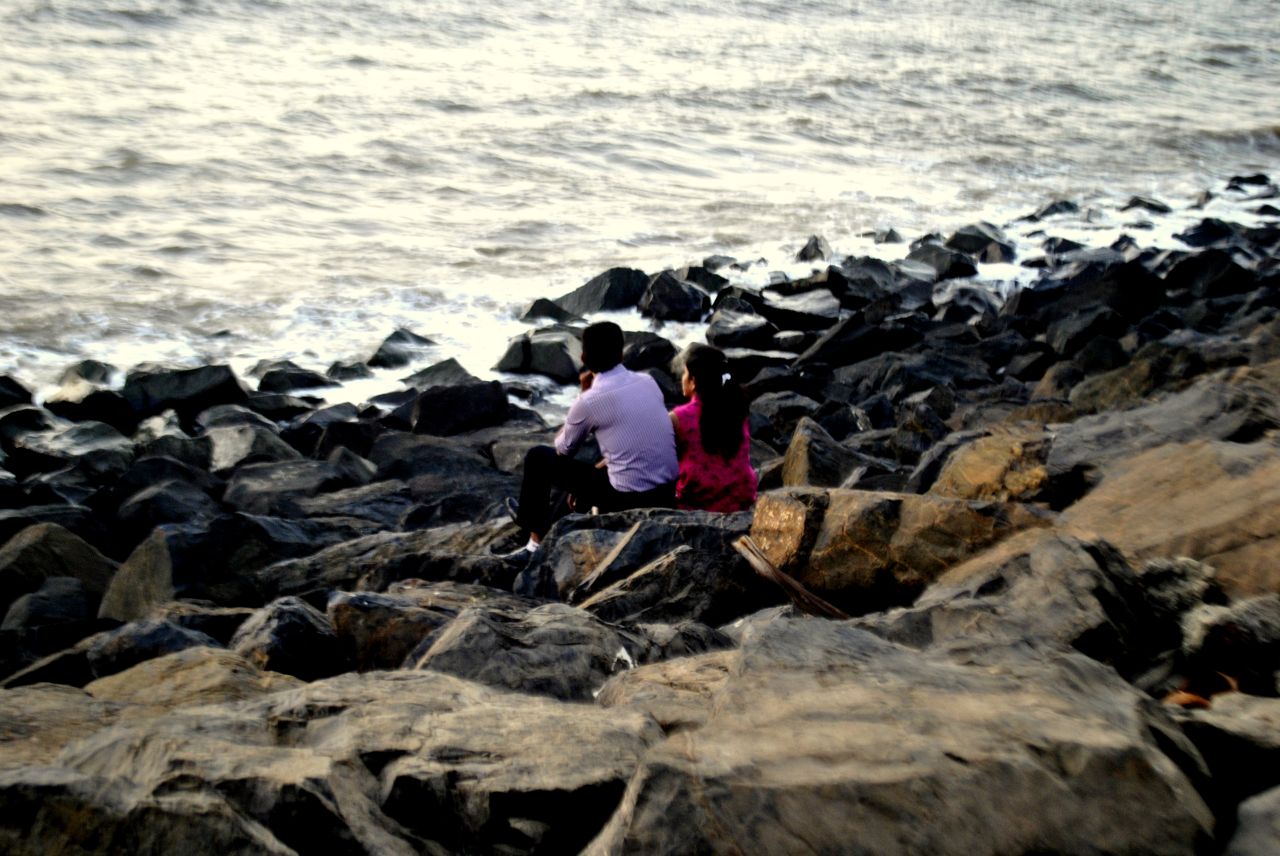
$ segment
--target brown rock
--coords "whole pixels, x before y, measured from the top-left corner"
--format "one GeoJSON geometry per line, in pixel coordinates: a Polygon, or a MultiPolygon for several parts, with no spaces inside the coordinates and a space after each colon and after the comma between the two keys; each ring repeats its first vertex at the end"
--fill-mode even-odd
{"type": "Polygon", "coordinates": [[[127,712],[130,717],[137,716],[140,711],[155,714],[182,707],[244,700],[304,686],[304,682],[290,676],[259,669],[238,653],[217,648],[195,647],[143,662],[124,671],[94,681],[85,686],[84,691],[99,701],[126,703],[134,706],[127,712]]]}
{"type": "Polygon", "coordinates": [[[940,496],[849,490],[786,489],[767,493],[758,500],[751,535],[772,562],[816,594],[853,615],[908,603],[947,569],[1024,528],[1050,525],[1050,515],[1018,504],[958,500],[940,496]]]}
{"type": "Polygon", "coordinates": [[[1025,501],[1033,500],[1049,479],[1045,464],[1051,436],[1041,428],[998,429],[963,446],[951,454],[929,492],[935,495],[966,499],[987,499],[1025,501]]]}
{"type": "Polygon", "coordinates": [[[1216,567],[1219,581],[1230,594],[1247,595],[1280,591],[1280,484],[1280,452],[1271,441],[1242,444],[1214,440],[1161,446],[1109,464],[1098,487],[1062,514],[1066,529],[1088,537],[1101,536],[1133,558],[1189,556],[1216,567]]]}

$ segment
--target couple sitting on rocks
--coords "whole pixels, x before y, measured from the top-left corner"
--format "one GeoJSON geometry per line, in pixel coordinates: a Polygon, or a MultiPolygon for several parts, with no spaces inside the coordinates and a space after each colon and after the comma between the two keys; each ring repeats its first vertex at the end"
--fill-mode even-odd
{"type": "Polygon", "coordinates": [[[748,405],[742,389],[730,378],[724,353],[713,347],[694,344],[686,354],[681,390],[691,401],[667,413],[660,388],[652,377],[622,367],[623,334],[612,321],[588,325],[582,339],[581,390],[552,446],[536,446],[526,454],[519,503],[507,503],[516,523],[531,534],[525,550],[534,551],[551,524],[551,490],[556,487],[574,496],[576,509],[606,512],[649,507],[670,507],[728,512],[748,509],[755,500],[757,477],[749,461],[748,405]],[[572,458],[575,449],[594,432],[604,460],[595,465],[572,458]]]}

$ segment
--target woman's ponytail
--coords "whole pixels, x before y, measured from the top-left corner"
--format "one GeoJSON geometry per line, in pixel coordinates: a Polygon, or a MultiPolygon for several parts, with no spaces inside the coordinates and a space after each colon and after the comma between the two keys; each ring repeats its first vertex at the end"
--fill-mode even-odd
{"type": "Polygon", "coordinates": [[[741,448],[744,437],[743,425],[747,417],[748,405],[745,393],[729,372],[727,359],[722,351],[711,346],[695,344],[688,349],[685,359],[685,366],[694,382],[701,405],[699,428],[703,448],[708,452],[729,459],[735,456],[741,448]]]}

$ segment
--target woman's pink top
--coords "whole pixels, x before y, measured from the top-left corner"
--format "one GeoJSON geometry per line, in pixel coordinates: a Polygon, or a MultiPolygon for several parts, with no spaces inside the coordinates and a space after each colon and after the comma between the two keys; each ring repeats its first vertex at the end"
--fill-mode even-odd
{"type": "Polygon", "coordinates": [[[749,461],[749,430],[745,420],[743,424],[743,442],[735,456],[727,460],[719,454],[707,452],[702,446],[699,423],[701,402],[696,393],[690,402],[675,408],[677,450],[679,458],[679,472],[676,487],[677,507],[681,509],[697,509],[721,512],[734,512],[749,509],[756,499],[758,478],[749,461]]]}

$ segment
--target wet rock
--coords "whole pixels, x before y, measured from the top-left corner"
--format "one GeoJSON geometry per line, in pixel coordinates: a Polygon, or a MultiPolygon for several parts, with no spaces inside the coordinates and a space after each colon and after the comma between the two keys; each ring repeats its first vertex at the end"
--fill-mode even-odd
{"type": "Polygon", "coordinates": [[[764,442],[782,445],[786,444],[802,418],[813,416],[820,407],[819,402],[800,394],[789,392],[766,393],[756,398],[750,405],[751,434],[764,442]]]}
{"type": "Polygon", "coordinates": [[[69,378],[64,375],[60,388],[45,398],[44,407],[57,416],[75,422],[87,421],[106,423],[122,433],[131,433],[139,421],[131,405],[120,392],[104,387],[101,381],[94,381],[76,376],[69,378]]]}
{"type": "Polygon", "coordinates": [[[399,328],[387,337],[380,345],[372,357],[367,361],[367,365],[374,368],[400,368],[410,364],[436,343],[405,328],[399,328]]]}
{"type": "Polygon", "coordinates": [[[580,607],[607,622],[618,624],[695,622],[711,625],[723,624],[781,601],[785,596],[778,588],[760,579],[740,557],[715,556],[715,560],[689,546],[679,546],[619,581],[580,602],[580,607]]]}
{"type": "Polygon", "coordinates": [[[239,467],[251,464],[287,461],[299,459],[301,455],[272,431],[259,426],[237,425],[209,429],[205,434],[211,445],[210,468],[215,474],[225,475],[239,467]]]}
{"type": "Polygon", "coordinates": [[[417,389],[425,389],[435,386],[457,386],[477,383],[481,381],[468,371],[454,358],[450,358],[434,364],[402,379],[403,383],[417,389]]]}
{"type": "Polygon", "coordinates": [[[9,450],[8,466],[16,473],[46,472],[66,467],[73,467],[90,479],[104,482],[123,473],[133,461],[135,452],[132,442],[109,425],[98,422],[81,422],[49,431],[24,433],[14,439],[9,450]]]}
{"type": "Polygon", "coordinates": [[[296,597],[286,597],[274,601],[255,612],[237,630],[228,647],[261,669],[291,675],[305,681],[311,681],[335,675],[347,670],[348,666],[335,631],[325,614],[296,597]]]}
{"type": "Polygon", "coordinates": [[[301,517],[324,518],[328,517],[355,518],[368,521],[382,529],[397,529],[404,518],[417,504],[407,483],[399,480],[384,480],[360,486],[326,492],[317,496],[287,499],[280,505],[283,516],[292,518],[301,517]]]}
{"type": "Polygon", "coordinates": [[[936,280],[942,280],[975,276],[977,271],[973,261],[967,254],[933,243],[926,243],[911,251],[906,258],[910,261],[920,262],[932,268],[936,275],[936,280]]]}
{"type": "Polygon", "coordinates": [[[676,270],[675,274],[677,278],[694,284],[709,292],[713,293],[728,285],[730,280],[717,274],[707,266],[687,265],[676,270]]]}
{"type": "Polygon", "coordinates": [[[491,549],[502,536],[509,534],[509,523],[503,527],[455,524],[410,532],[384,532],[345,540],[308,555],[263,567],[253,575],[259,590],[267,600],[290,595],[304,597],[314,604],[323,605],[334,590],[359,590],[380,591],[401,580],[420,579],[431,581],[450,580],[480,583],[509,590],[524,562],[494,554],[491,549]]]}
{"type": "Polygon", "coordinates": [[[918,330],[900,323],[888,322],[881,324],[871,324],[863,313],[858,312],[843,319],[829,329],[807,350],[794,360],[794,366],[816,363],[823,363],[836,366],[849,366],[883,353],[907,350],[920,342],[923,337],[918,330]]]}
{"type": "Polygon", "coordinates": [[[845,483],[862,462],[863,458],[834,440],[818,423],[807,417],[802,417],[797,424],[784,457],[782,476],[782,483],[786,486],[839,487],[845,483]]]}
{"type": "Polygon", "coordinates": [[[247,426],[258,427],[274,434],[278,430],[275,422],[262,414],[245,405],[218,405],[200,412],[194,420],[195,429],[206,434],[210,429],[237,426],[247,426]]]}
{"type": "Polygon", "coordinates": [[[116,564],[72,532],[55,523],[42,523],[27,527],[9,539],[0,549],[0,609],[7,609],[19,596],[37,591],[48,579],[68,577],[79,580],[94,603],[102,597],[116,569],[116,564]]]}
{"type": "Polygon", "coordinates": [[[1257,287],[1258,281],[1257,275],[1240,266],[1229,252],[1216,249],[1210,249],[1190,255],[1173,264],[1165,274],[1165,282],[1170,291],[1184,291],[1196,300],[1205,300],[1246,293],[1257,287]]]}
{"type": "Polygon", "coordinates": [[[1061,357],[1068,358],[1074,355],[1092,340],[1100,336],[1118,337],[1126,331],[1125,320],[1117,313],[1105,307],[1100,307],[1095,309],[1076,313],[1051,324],[1046,332],[1047,342],[1061,357]]]}
{"type": "Polygon", "coordinates": [[[571,384],[577,382],[581,365],[581,349],[580,332],[569,328],[552,328],[521,335],[510,340],[506,353],[492,369],[496,371],[526,374],[542,374],[561,384],[571,384]]]}
{"type": "MultiPolygon", "coordinates": [[[[891,645],[840,622],[794,620],[771,623],[746,643],[722,680],[712,667],[689,682],[718,688],[683,693],[686,707],[694,707],[700,694],[715,702],[704,726],[692,715],[675,713],[687,723],[647,754],[618,811],[586,853],[634,852],[841,851],[854,840],[879,853],[995,854],[1041,848],[1061,853],[1095,849],[1192,854],[1212,835],[1213,817],[1184,773],[1171,764],[1155,734],[1184,746],[1170,722],[1108,669],[1076,655],[1043,658],[1010,652],[952,660],[891,645]],[[1075,759],[1065,774],[1061,758],[1075,759]]],[[[693,658],[678,666],[682,677],[704,658],[693,658]]]]}
{"type": "Polygon", "coordinates": [[[243,404],[247,399],[247,393],[231,369],[223,364],[189,369],[168,369],[160,367],[137,367],[127,374],[122,392],[140,419],[152,416],[173,409],[184,422],[189,423],[202,411],[219,404],[243,404]]]}
{"type": "Polygon", "coordinates": [[[162,620],[147,619],[128,623],[116,629],[98,634],[85,641],[84,649],[90,672],[96,679],[116,674],[147,660],[197,646],[219,647],[217,641],[206,635],[162,620]]]}
{"type": "Polygon", "coordinates": [[[222,501],[236,510],[253,514],[281,516],[298,500],[341,489],[368,484],[377,472],[374,464],[344,450],[340,450],[325,461],[299,460],[241,465],[237,467],[229,481],[222,501]]]}
{"type": "Polygon", "coordinates": [[[238,629],[256,610],[249,607],[220,607],[201,601],[182,600],[167,602],[158,606],[146,617],[168,622],[187,629],[208,635],[225,647],[238,629]]]}
{"type": "Polygon", "coordinates": [[[8,375],[0,375],[0,409],[31,403],[32,395],[23,385],[8,375]]]}
{"type": "Polygon", "coordinates": [[[434,386],[427,389],[415,400],[413,411],[414,433],[441,436],[454,435],[500,424],[507,419],[508,411],[507,395],[498,381],[448,386],[434,386]]]}
{"type": "Polygon", "coordinates": [[[259,605],[270,598],[260,594],[253,573],[258,569],[284,559],[305,556],[362,534],[340,519],[308,520],[288,520],[234,513],[217,518],[208,525],[168,525],[159,527],[131,553],[111,580],[99,611],[100,618],[128,621],[148,616],[157,606],[179,598],[206,600],[220,606],[259,605]]]}
{"type": "Polygon", "coordinates": [[[628,335],[624,333],[623,365],[633,371],[643,371],[649,369],[659,369],[669,373],[672,369],[672,364],[677,355],[677,349],[670,341],[655,334],[644,332],[628,335]]]}
{"type": "Polygon", "coordinates": [[[436,636],[430,647],[418,657],[412,668],[442,672],[490,686],[571,701],[590,701],[608,677],[618,671],[634,667],[641,645],[638,640],[600,621],[582,609],[555,603],[539,606],[521,615],[479,607],[464,611],[436,636]]]}
{"type": "Polygon", "coordinates": [[[770,297],[756,308],[757,312],[780,330],[807,331],[825,330],[833,326],[839,318],[841,306],[840,301],[830,292],[823,288],[789,296],[770,297]]]}
{"type": "Polygon", "coordinates": [[[603,272],[573,291],[554,300],[563,309],[580,317],[598,312],[631,308],[637,304],[648,285],[648,276],[641,271],[627,268],[616,267],[603,272]]]}
{"type": "Polygon", "coordinates": [[[262,392],[277,393],[284,393],[302,389],[332,388],[340,385],[332,379],[316,372],[296,367],[273,369],[263,374],[259,381],[258,390],[262,392]]]}
{"type": "Polygon", "coordinates": [[[1035,222],[1048,218],[1068,214],[1074,214],[1079,212],[1079,207],[1075,202],[1068,200],[1053,200],[1040,207],[1032,214],[1020,219],[1035,222]]]}
{"type": "Polygon", "coordinates": [[[814,234],[797,253],[794,260],[798,262],[817,261],[822,261],[831,257],[833,251],[825,238],[814,234]]]}
{"type": "Polygon", "coordinates": [[[373,377],[373,373],[365,363],[351,363],[333,362],[326,371],[326,376],[340,382],[364,379],[373,377]]]}
{"type": "Polygon", "coordinates": [[[1019,289],[1007,299],[1003,312],[1007,315],[1026,319],[1042,327],[1053,321],[1077,312],[1105,306],[1133,323],[1158,310],[1165,300],[1165,283],[1138,262],[1127,262],[1108,249],[1102,259],[1084,256],[1055,268],[1030,288],[1019,289]]]}
{"type": "Polygon", "coordinates": [[[557,323],[579,325],[585,324],[585,319],[563,308],[553,301],[545,298],[538,298],[529,305],[519,317],[520,321],[530,323],[541,321],[551,321],[557,323]]]}
{"type": "Polygon", "coordinates": [[[1014,504],[960,501],[938,497],[873,491],[790,488],[763,494],[757,502],[750,536],[775,566],[794,577],[813,593],[852,614],[862,614],[910,602],[950,567],[968,559],[1022,529],[1046,526],[1051,520],[1033,510],[1014,504]]]}
{"type": "Polygon", "coordinates": [[[199,487],[184,481],[169,479],[136,492],[119,505],[114,517],[121,527],[121,537],[136,546],[159,525],[188,523],[207,524],[223,512],[221,506],[199,487]]]}
{"type": "Polygon", "coordinates": [[[1200,248],[1209,247],[1217,245],[1228,245],[1240,235],[1241,229],[1239,225],[1227,222],[1217,218],[1205,218],[1195,225],[1172,237],[1191,247],[1200,248]]]}
{"type": "Polygon", "coordinates": [[[962,227],[950,236],[946,242],[946,247],[963,253],[985,263],[1012,262],[1016,256],[1014,245],[1000,229],[992,224],[984,221],[962,227]]]}
{"type": "Polygon", "coordinates": [[[15,599],[9,606],[0,628],[5,634],[6,648],[11,641],[21,654],[6,671],[13,671],[39,658],[70,646],[94,632],[98,598],[91,598],[81,581],[71,577],[52,577],[45,580],[38,589],[15,599]]]}
{"type": "Polygon", "coordinates": [[[378,466],[377,479],[400,479],[408,482],[415,501],[423,506],[421,525],[431,521],[437,524],[488,519],[500,513],[502,498],[518,493],[518,482],[509,474],[495,469],[487,459],[463,443],[452,439],[417,435],[389,434],[378,439],[370,451],[370,459],[378,466]]]}
{"type": "Polygon", "coordinates": [[[709,320],[706,337],[708,343],[719,348],[763,348],[769,345],[778,331],[772,323],[752,310],[748,312],[733,310],[723,307],[716,310],[709,320]]]}
{"type": "Polygon", "coordinates": [[[1140,196],[1131,196],[1127,203],[1122,207],[1121,211],[1126,211],[1137,208],[1158,214],[1165,214],[1172,213],[1172,208],[1166,204],[1160,201],[1150,197],[1140,196]]]}
{"type": "Polygon", "coordinates": [[[665,321],[692,322],[701,320],[710,307],[710,297],[697,286],[679,279],[670,271],[664,271],[651,277],[645,291],[638,302],[638,308],[642,316],[665,321]]]}

